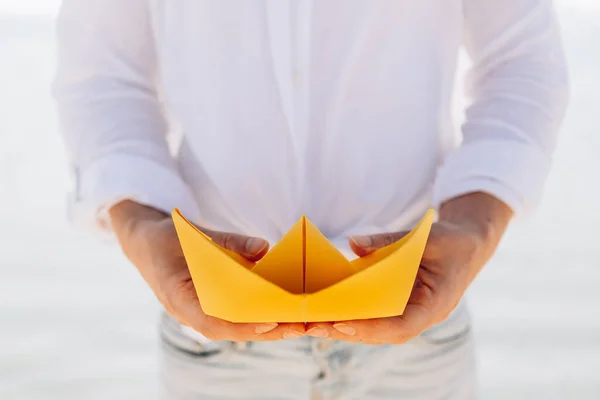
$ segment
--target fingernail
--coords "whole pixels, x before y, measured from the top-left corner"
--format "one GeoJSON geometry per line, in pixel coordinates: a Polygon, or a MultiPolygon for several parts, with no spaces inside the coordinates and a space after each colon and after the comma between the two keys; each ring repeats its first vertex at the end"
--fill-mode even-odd
{"type": "Polygon", "coordinates": [[[362,248],[367,249],[371,248],[371,247],[373,243],[372,238],[369,236],[354,236],[350,238],[355,244],[362,248]]]}
{"type": "Polygon", "coordinates": [[[355,329],[345,324],[341,323],[339,324],[334,324],[333,327],[340,332],[344,334],[352,336],[356,333],[355,329]]]}
{"type": "Polygon", "coordinates": [[[328,331],[326,329],[318,327],[314,327],[306,332],[306,334],[311,336],[327,338],[329,335],[328,331]]]}
{"type": "Polygon", "coordinates": [[[255,328],[255,333],[260,335],[271,331],[275,329],[278,325],[279,324],[274,323],[272,324],[263,324],[255,328]]]}
{"type": "Polygon", "coordinates": [[[259,238],[257,238],[251,237],[246,240],[245,244],[245,248],[246,252],[250,255],[256,255],[263,251],[267,245],[266,241],[259,238]]]}
{"type": "Polygon", "coordinates": [[[293,339],[298,338],[304,336],[304,334],[296,331],[288,331],[290,332],[286,332],[283,337],[286,339],[293,339]]]}

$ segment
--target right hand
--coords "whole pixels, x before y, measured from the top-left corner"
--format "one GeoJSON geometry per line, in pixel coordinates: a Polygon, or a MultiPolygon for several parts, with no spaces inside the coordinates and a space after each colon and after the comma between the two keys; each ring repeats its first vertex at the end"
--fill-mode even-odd
{"type": "MultiPolygon", "coordinates": [[[[226,340],[239,342],[252,341],[271,341],[302,336],[305,332],[304,324],[300,323],[288,324],[262,323],[231,323],[205,314],[200,305],[171,217],[155,209],[141,205],[132,201],[124,201],[111,208],[109,212],[114,231],[125,254],[137,268],[166,310],[183,324],[192,328],[211,340],[226,340]]],[[[258,261],[267,253],[269,244],[263,239],[201,229],[206,234],[221,246],[237,253],[251,261],[258,261]]]]}

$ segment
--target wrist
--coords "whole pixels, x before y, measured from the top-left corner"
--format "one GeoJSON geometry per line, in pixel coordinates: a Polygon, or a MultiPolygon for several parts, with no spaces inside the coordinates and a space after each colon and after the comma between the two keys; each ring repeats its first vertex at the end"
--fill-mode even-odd
{"type": "Polygon", "coordinates": [[[504,203],[491,195],[481,192],[475,192],[451,199],[444,203],[440,208],[439,216],[440,220],[459,225],[478,237],[483,246],[489,250],[485,252],[493,252],[500,241],[513,215],[513,211],[504,203]]]}
{"type": "Polygon", "coordinates": [[[144,230],[145,224],[149,222],[160,222],[171,217],[167,214],[154,208],[129,200],[125,200],[115,205],[109,209],[109,214],[113,229],[119,241],[123,245],[137,236],[139,232],[144,230]]]}

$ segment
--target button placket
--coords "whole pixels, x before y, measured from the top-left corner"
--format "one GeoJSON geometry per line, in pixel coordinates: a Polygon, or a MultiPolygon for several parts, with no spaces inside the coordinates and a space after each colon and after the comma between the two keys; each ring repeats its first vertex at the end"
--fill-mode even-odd
{"type": "Polygon", "coordinates": [[[290,77],[293,89],[293,108],[294,120],[293,131],[299,170],[299,214],[306,212],[302,208],[307,187],[306,182],[307,150],[310,131],[309,114],[310,82],[310,43],[312,23],[312,1],[306,0],[293,2],[292,9],[294,15],[292,19],[292,45],[290,77]]]}

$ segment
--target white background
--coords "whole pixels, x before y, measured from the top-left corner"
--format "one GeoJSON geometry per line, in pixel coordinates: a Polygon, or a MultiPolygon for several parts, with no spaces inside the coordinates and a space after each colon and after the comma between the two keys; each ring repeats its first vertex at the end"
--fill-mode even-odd
{"type": "MultiPolygon", "coordinates": [[[[157,303],[134,269],[126,263],[115,247],[106,247],[94,239],[69,227],[65,221],[65,199],[69,182],[49,89],[54,69],[53,27],[51,17],[59,2],[55,0],[0,0],[0,400],[152,399],[154,395],[157,303]]],[[[541,210],[533,219],[516,223],[495,257],[472,288],[469,298],[475,315],[480,354],[482,399],[600,400],[600,176],[600,0],[562,0],[557,5],[563,26],[573,82],[572,101],[541,210]]]]}

